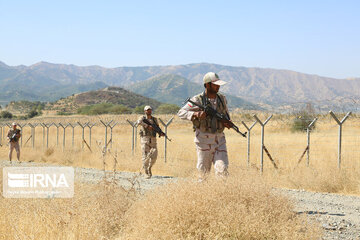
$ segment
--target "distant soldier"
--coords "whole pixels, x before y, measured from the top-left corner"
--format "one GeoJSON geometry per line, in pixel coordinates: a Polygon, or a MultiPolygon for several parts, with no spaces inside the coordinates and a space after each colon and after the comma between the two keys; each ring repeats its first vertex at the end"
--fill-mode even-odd
{"type": "MultiPolygon", "coordinates": [[[[148,123],[154,124],[154,123],[158,126],[159,126],[157,118],[153,117],[152,114],[152,108],[149,106],[145,106],[144,110],[145,114],[145,115],[139,118],[137,122],[137,126],[141,126],[140,135],[141,139],[142,159],[143,167],[147,176],[148,180],[152,176],[152,172],[151,170],[156,161],[157,157],[157,150],[156,133],[151,125],[149,125],[143,121],[146,119],[150,122],[148,123]]],[[[164,136],[164,134],[160,134],[160,136],[164,136]]]]}
{"type": "MultiPolygon", "coordinates": [[[[229,128],[229,125],[209,116],[198,107],[188,102],[179,110],[178,115],[181,119],[192,121],[195,134],[195,141],[198,159],[197,164],[197,168],[200,174],[200,181],[206,173],[210,172],[212,164],[214,163],[215,175],[226,176],[228,175],[227,167],[228,169],[228,159],[225,136],[223,132],[225,127],[229,128]]],[[[194,102],[201,105],[207,105],[218,111],[220,113],[229,116],[226,99],[224,95],[218,93],[220,86],[226,84],[226,82],[219,79],[219,77],[216,73],[208,72],[203,79],[205,90],[204,92],[193,97],[190,99],[194,102]]]]}
{"type": "Polygon", "coordinates": [[[12,153],[15,148],[17,155],[18,162],[19,160],[20,162],[20,151],[19,140],[21,136],[21,132],[18,128],[17,130],[17,125],[14,121],[12,124],[12,129],[9,130],[7,135],[7,139],[9,143],[10,150],[9,151],[9,159],[11,163],[12,161],[12,153]]]}

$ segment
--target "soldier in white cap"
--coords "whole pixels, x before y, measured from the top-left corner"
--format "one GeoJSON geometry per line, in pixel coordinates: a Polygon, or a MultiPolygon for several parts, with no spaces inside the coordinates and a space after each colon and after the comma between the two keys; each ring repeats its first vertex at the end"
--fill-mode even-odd
{"type": "MultiPolygon", "coordinates": [[[[198,159],[197,164],[197,168],[200,174],[200,180],[202,180],[211,169],[212,164],[214,164],[215,174],[219,176],[228,176],[228,159],[225,135],[223,131],[225,127],[229,128],[229,125],[209,116],[198,107],[188,102],[179,110],[178,115],[181,119],[192,121],[195,133],[195,137],[194,141],[196,145],[197,155],[198,159]]],[[[190,99],[194,102],[201,105],[209,105],[220,113],[224,114],[229,116],[227,105],[227,101],[224,95],[218,93],[221,86],[227,83],[220,79],[216,73],[212,72],[207,72],[203,78],[205,90],[204,92],[193,97],[190,99]]]]}
{"type": "Polygon", "coordinates": [[[11,163],[12,161],[12,153],[15,148],[17,155],[17,160],[20,161],[20,151],[19,140],[21,136],[21,132],[20,129],[17,129],[17,125],[14,121],[12,124],[12,128],[8,130],[7,139],[9,143],[9,159],[11,163]]]}
{"type": "MultiPolygon", "coordinates": [[[[147,177],[147,178],[151,178],[152,174],[152,170],[151,170],[156,161],[157,157],[157,150],[156,133],[151,125],[146,124],[143,119],[147,119],[149,123],[154,124],[154,123],[158,126],[159,126],[157,118],[153,117],[152,114],[152,110],[151,106],[145,106],[144,109],[144,116],[141,116],[138,120],[136,125],[141,126],[140,132],[141,142],[142,158],[143,168],[147,177]]],[[[164,135],[165,134],[160,134],[159,137],[164,135]]]]}

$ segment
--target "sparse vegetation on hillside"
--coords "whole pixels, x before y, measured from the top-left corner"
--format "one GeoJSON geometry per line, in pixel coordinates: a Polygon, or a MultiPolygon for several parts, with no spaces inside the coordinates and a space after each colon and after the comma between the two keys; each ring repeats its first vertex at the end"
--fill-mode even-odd
{"type": "Polygon", "coordinates": [[[58,115],[65,115],[77,113],[84,114],[91,114],[89,115],[111,113],[116,114],[131,113],[135,108],[141,106],[150,105],[155,108],[161,105],[161,103],[153,99],[148,98],[128,91],[118,87],[110,87],[96,91],[92,91],[74,95],[69,97],[60,99],[54,103],[50,103],[46,110],[56,111],[58,115]],[[107,109],[102,109],[98,106],[104,106],[107,109]]]}
{"type": "Polygon", "coordinates": [[[179,111],[180,107],[178,105],[172,104],[164,104],[160,105],[156,110],[156,113],[159,114],[175,114],[179,111]]]}
{"type": "Polygon", "coordinates": [[[29,101],[21,100],[23,101],[13,101],[11,102],[7,105],[6,106],[5,110],[0,113],[0,117],[9,119],[14,118],[24,120],[38,116],[42,115],[42,110],[46,107],[46,103],[38,101],[33,102],[29,101]]]}
{"type": "Polygon", "coordinates": [[[7,111],[3,111],[0,113],[0,117],[6,119],[12,119],[13,118],[13,114],[11,112],[7,111]]]}
{"type": "Polygon", "coordinates": [[[39,113],[45,108],[46,104],[46,103],[38,101],[27,101],[23,100],[21,101],[11,101],[6,107],[7,110],[12,112],[14,113],[21,114],[33,112],[32,114],[34,114],[35,111],[39,113]]]}
{"type": "Polygon", "coordinates": [[[87,115],[92,115],[111,114],[127,114],[132,112],[132,110],[127,107],[123,105],[117,104],[103,103],[99,103],[101,104],[97,104],[85,106],[78,109],[78,113],[80,114],[87,115]]]}
{"type": "Polygon", "coordinates": [[[138,107],[134,108],[133,112],[136,114],[143,114],[144,113],[144,109],[145,105],[140,105],[142,106],[136,106],[138,107]]]}
{"type": "Polygon", "coordinates": [[[104,102],[114,104],[120,104],[130,108],[134,108],[140,105],[150,105],[156,108],[162,103],[153,99],[142,96],[118,87],[108,87],[108,88],[96,91],[92,91],[79,94],[74,97],[74,103],[80,106],[87,105],[99,104],[104,102]]]}

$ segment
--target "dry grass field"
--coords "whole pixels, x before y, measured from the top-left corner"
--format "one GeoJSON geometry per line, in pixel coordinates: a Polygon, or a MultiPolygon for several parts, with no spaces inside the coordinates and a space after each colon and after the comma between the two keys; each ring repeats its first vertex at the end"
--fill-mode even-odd
{"type": "Polygon", "coordinates": [[[292,210],[292,205],[286,198],[272,194],[269,187],[253,173],[237,172],[245,178],[229,178],[226,182],[213,178],[204,183],[195,183],[191,181],[181,181],[177,183],[167,185],[155,192],[149,193],[142,199],[135,202],[125,214],[123,230],[119,239],[229,239],[319,239],[321,232],[319,228],[306,220],[305,216],[296,215],[292,210]]]}
{"type": "MultiPolygon", "coordinates": [[[[275,115],[268,123],[265,128],[265,145],[274,159],[279,169],[274,168],[268,157],[264,152],[264,171],[263,178],[275,186],[327,192],[350,194],[360,194],[360,183],[360,123],[358,115],[352,116],[343,124],[343,136],[341,170],[337,168],[338,136],[338,126],[330,116],[320,116],[315,129],[311,134],[310,155],[310,163],[308,168],[306,164],[306,154],[298,165],[298,160],[306,148],[307,140],[306,133],[295,133],[291,131],[291,117],[284,115],[275,115]]],[[[48,122],[63,123],[90,122],[99,124],[92,129],[91,153],[86,144],[82,150],[82,130],[78,125],[75,129],[75,144],[72,148],[72,130],[69,126],[66,130],[65,150],[63,147],[63,129],[59,128],[58,144],[56,127],[50,127],[49,133],[48,148],[46,148],[46,133],[43,139],[43,129],[39,125],[36,129],[35,140],[35,149],[32,148],[32,139],[28,140],[30,135],[30,127],[24,127],[23,132],[23,143],[21,160],[26,161],[45,162],[65,165],[104,169],[104,160],[106,169],[111,169],[113,165],[113,156],[116,152],[118,161],[117,170],[135,172],[140,170],[141,164],[140,140],[138,136],[134,154],[132,154],[132,128],[125,120],[135,121],[138,116],[134,115],[121,116],[81,117],[52,117],[34,120],[37,122],[48,122]],[[105,131],[99,120],[106,122],[112,120],[119,123],[113,128],[113,139],[109,146],[111,153],[103,159],[101,150],[104,145],[105,131]]],[[[194,135],[190,121],[181,121],[176,117],[168,129],[168,136],[173,140],[167,144],[167,163],[164,162],[164,138],[158,138],[158,148],[159,154],[157,162],[153,170],[155,175],[166,175],[180,177],[193,176],[196,172],[196,153],[193,141],[194,135]]],[[[258,123],[251,131],[250,167],[247,166],[247,140],[232,130],[226,130],[227,145],[230,163],[229,169],[230,173],[238,169],[260,169],[260,139],[261,129],[258,123]]],[[[249,114],[232,116],[234,120],[244,133],[245,129],[241,124],[242,119],[249,125],[254,121],[249,114]]],[[[1,159],[7,159],[8,148],[4,145],[0,150],[1,159]]],[[[85,128],[85,140],[90,146],[89,129],[85,128]]],[[[172,116],[158,116],[165,121],[169,120],[172,116]]],[[[260,119],[265,120],[267,115],[259,114],[260,119]]],[[[110,129],[108,129],[108,142],[110,139],[110,129]]]]}
{"type": "MultiPolygon", "coordinates": [[[[337,169],[337,135],[338,128],[334,120],[327,116],[320,117],[315,130],[311,133],[310,166],[306,167],[306,157],[297,165],[299,159],[306,146],[306,133],[291,133],[290,124],[292,119],[288,116],[275,115],[265,127],[265,144],[280,169],[275,169],[265,154],[264,159],[264,173],[259,175],[260,143],[260,126],[256,124],[251,133],[250,167],[247,166],[247,140],[232,130],[226,130],[226,134],[230,165],[229,169],[230,175],[227,181],[209,179],[205,184],[193,183],[196,175],[196,155],[191,124],[176,118],[167,130],[172,142],[168,142],[167,163],[164,162],[164,138],[158,139],[159,156],[153,171],[153,175],[167,175],[187,178],[176,183],[161,187],[144,195],[137,195],[131,191],[127,191],[115,184],[106,182],[96,185],[76,183],[74,199],[5,199],[0,196],[0,239],[193,239],[318,239],[321,233],[318,227],[308,222],[303,216],[295,215],[292,211],[292,204],[286,199],[271,193],[271,187],[293,188],[347,194],[360,194],[360,124],[358,115],[350,117],[343,126],[343,150],[341,170],[337,169]]],[[[134,155],[131,151],[132,128],[125,120],[135,121],[138,116],[105,116],[88,118],[80,117],[50,117],[36,120],[32,122],[94,122],[115,120],[120,123],[113,129],[113,142],[109,146],[110,152],[103,158],[102,149],[104,144],[105,128],[99,125],[92,128],[92,153],[86,146],[82,150],[81,127],[75,127],[75,146],[72,147],[71,128],[66,129],[65,149],[62,148],[63,132],[60,127],[58,145],[56,139],[56,127],[50,127],[49,148],[43,141],[43,131],[41,127],[36,128],[36,144],[34,150],[31,144],[29,127],[23,129],[22,161],[42,162],[63,165],[113,170],[115,154],[118,162],[116,170],[138,172],[141,167],[139,137],[134,155]]],[[[239,127],[242,119],[249,125],[254,121],[248,115],[237,115],[232,117],[239,127]]],[[[0,149],[1,159],[7,159],[8,148],[4,145],[0,149]]],[[[89,130],[85,129],[85,139],[89,144],[89,130]]],[[[166,122],[172,116],[159,116],[166,122]]],[[[268,116],[259,113],[259,118],[263,120],[268,116]]]]}
{"type": "Polygon", "coordinates": [[[299,215],[292,211],[293,207],[291,202],[284,197],[274,194],[269,186],[261,180],[257,174],[239,171],[244,178],[230,178],[226,181],[211,178],[201,184],[191,180],[179,181],[154,190],[142,196],[131,190],[125,190],[114,182],[104,182],[96,185],[76,183],[75,188],[75,196],[71,199],[12,199],[0,198],[0,239],[122,239],[219,239],[319,239],[322,233],[321,228],[307,219],[305,215],[299,215]]]}

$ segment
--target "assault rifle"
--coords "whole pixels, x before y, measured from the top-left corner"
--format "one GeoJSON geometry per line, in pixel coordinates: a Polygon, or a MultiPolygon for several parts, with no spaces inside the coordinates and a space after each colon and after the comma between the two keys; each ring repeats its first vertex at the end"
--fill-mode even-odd
{"type": "Polygon", "coordinates": [[[144,117],[143,122],[146,124],[150,126],[152,126],[152,127],[156,133],[158,133],[160,135],[164,135],[167,140],[171,141],[172,140],[168,138],[168,137],[160,128],[155,122],[153,123],[149,123],[151,122],[147,119],[145,118],[144,117]]]}
{"type": "Polygon", "coordinates": [[[15,133],[9,138],[10,142],[16,142],[17,138],[17,136],[16,138],[17,133],[15,133]]]}
{"type": "Polygon", "coordinates": [[[204,106],[197,103],[188,98],[184,103],[189,102],[194,105],[198,107],[203,111],[209,116],[214,117],[222,122],[227,124],[233,129],[244,137],[246,138],[246,136],[247,132],[244,133],[240,132],[239,128],[229,119],[228,115],[225,115],[218,112],[213,108],[210,106],[204,106]]]}

